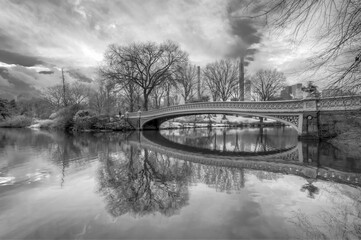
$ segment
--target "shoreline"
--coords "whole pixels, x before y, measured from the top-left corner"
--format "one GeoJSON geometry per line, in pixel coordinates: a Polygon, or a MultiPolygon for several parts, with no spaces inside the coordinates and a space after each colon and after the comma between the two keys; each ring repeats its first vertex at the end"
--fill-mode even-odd
{"type": "MultiPolygon", "coordinates": [[[[26,128],[44,130],[54,130],[70,132],[126,132],[137,131],[124,119],[117,117],[106,118],[110,120],[96,122],[92,127],[88,128],[90,126],[84,126],[80,128],[76,128],[76,123],[74,124],[74,128],[70,130],[69,129],[55,128],[49,127],[49,122],[53,122],[55,120],[48,119],[35,121],[33,124],[26,126],[22,125],[18,126],[14,125],[6,125],[0,126],[0,128],[26,128]]],[[[256,122],[248,123],[250,122],[236,124],[232,123],[214,123],[210,124],[206,122],[200,122],[196,123],[192,122],[169,122],[167,126],[160,127],[159,130],[185,129],[194,128],[252,128],[275,127],[287,127],[287,125],[279,122],[256,122]]],[[[340,133],[336,136],[332,138],[319,138],[318,141],[327,142],[331,144],[342,152],[354,152],[356,157],[361,156],[361,142],[358,140],[361,139],[361,127],[351,126],[344,132],[340,133]]]]}

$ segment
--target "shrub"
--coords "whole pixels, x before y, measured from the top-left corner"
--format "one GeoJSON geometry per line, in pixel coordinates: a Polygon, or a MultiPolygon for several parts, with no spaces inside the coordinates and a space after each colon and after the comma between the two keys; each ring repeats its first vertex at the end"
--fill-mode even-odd
{"type": "Polygon", "coordinates": [[[15,128],[20,128],[30,126],[32,122],[32,118],[21,115],[18,115],[5,120],[5,121],[0,123],[0,127],[15,128]]]}
{"type": "Polygon", "coordinates": [[[75,114],[74,119],[74,120],[78,120],[76,119],[80,118],[88,117],[92,117],[96,116],[96,113],[93,111],[89,109],[84,109],[86,110],[80,110],[75,114]]]}
{"type": "Polygon", "coordinates": [[[74,117],[74,122],[73,131],[80,131],[85,130],[94,129],[94,127],[97,122],[97,117],[93,116],[86,116],[82,117],[76,116],[78,117],[74,117]]]}
{"type": "Polygon", "coordinates": [[[74,116],[81,108],[81,106],[79,105],[73,105],[60,109],[57,113],[56,111],[55,116],[56,116],[52,123],[49,127],[51,128],[60,129],[72,129],[74,124],[74,119],[73,121],[74,116]]]}

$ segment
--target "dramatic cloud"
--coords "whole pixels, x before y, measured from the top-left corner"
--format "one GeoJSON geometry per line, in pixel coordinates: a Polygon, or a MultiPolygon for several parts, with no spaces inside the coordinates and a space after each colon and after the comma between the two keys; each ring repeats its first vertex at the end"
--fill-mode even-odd
{"type": "MultiPolygon", "coordinates": [[[[15,98],[24,98],[39,97],[44,89],[57,84],[61,84],[62,80],[61,71],[57,68],[53,68],[46,70],[46,68],[40,66],[32,67],[26,67],[17,65],[1,64],[0,67],[0,98],[14,99],[15,98]]],[[[70,82],[79,81],[79,77],[77,75],[75,77],[67,71],[65,73],[65,81],[70,82]]],[[[80,70],[73,71],[77,73],[81,76],[83,76],[80,70]]],[[[92,74],[90,70],[89,72],[90,76],[92,74]]],[[[89,71],[86,69],[82,71],[89,71]]]]}
{"type": "MultiPolygon", "coordinates": [[[[23,69],[11,68],[11,77],[24,77],[22,81],[39,88],[59,82],[59,69],[64,68],[69,78],[87,82],[95,80],[95,69],[101,62],[104,52],[108,45],[113,43],[125,45],[135,42],[153,41],[159,43],[169,39],[179,43],[182,48],[189,53],[190,59],[197,65],[204,66],[208,63],[226,57],[237,58],[244,55],[248,73],[255,71],[259,68],[268,66],[273,68],[288,69],[285,59],[289,59],[294,62],[305,57],[299,54],[293,55],[289,53],[288,43],[282,39],[278,43],[273,38],[265,36],[262,24],[243,16],[249,0],[151,0],[147,1],[139,0],[106,0],[102,1],[86,0],[69,0],[65,1],[45,0],[3,0],[1,4],[0,17],[0,63],[22,66],[32,73],[23,73],[23,69]]],[[[2,86],[14,84],[11,80],[3,77],[1,81],[2,86]]]]}
{"type": "Polygon", "coordinates": [[[79,69],[72,69],[67,71],[68,74],[75,79],[77,79],[79,81],[89,83],[93,82],[93,80],[85,75],[86,74],[81,73],[79,69]]]}
{"type": "Polygon", "coordinates": [[[34,66],[40,64],[44,63],[38,59],[39,58],[27,56],[16,53],[11,52],[3,50],[0,49],[0,62],[6,63],[9,64],[16,64],[24,66],[34,66]]]}
{"type": "MultiPolygon", "coordinates": [[[[41,57],[43,61],[51,64],[67,66],[94,66],[101,60],[105,49],[109,43],[128,44],[135,41],[151,41],[160,42],[169,39],[179,42],[184,49],[190,53],[191,59],[200,64],[204,64],[217,58],[228,56],[236,57],[252,44],[260,42],[260,36],[250,20],[237,19],[232,16],[242,5],[236,1],[210,0],[167,1],[161,0],[144,1],[140,0],[128,1],[124,0],[106,1],[79,0],[75,1],[28,0],[26,1],[5,1],[0,12],[0,39],[4,39],[4,44],[0,44],[0,49],[23,55],[41,57]]],[[[2,61],[8,63],[14,63],[7,61],[2,61]]]]}
{"type": "Polygon", "coordinates": [[[55,72],[53,71],[48,71],[44,70],[46,71],[40,71],[37,73],[42,74],[52,74],[55,72]]]}
{"type": "Polygon", "coordinates": [[[25,96],[25,94],[27,98],[34,96],[39,96],[40,92],[39,90],[38,90],[29,83],[27,83],[28,77],[20,72],[14,71],[10,69],[1,67],[0,70],[0,97],[2,98],[6,98],[13,99],[16,95],[17,97],[21,96],[25,96]],[[1,84],[1,82],[4,82],[5,80],[5,85],[1,84]]]}
{"type": "Polygon", "coordinates": [[[13,87],[13,84],[9,83],[10,82],[6,79],[4,79],[0,74],[0,87],[13,87]]]}
{"type": "Polygon", "coordinates": [[[227,10],[228,18],[231,30],[231,34],[237,37],[238,40],[234,46],[231,46],[230,51],[228,54],[229,57],[235,57],[252,55],[256,52],[252,51],[248,51],[249,47],[255,44],[260,43],[261,39],[261,34],[259,30],[259,24],[254,20],[252,21],[248,18],[243,17],[243,11],[247,4],[245,1],[239,0],[229,0],[227,10]]]}

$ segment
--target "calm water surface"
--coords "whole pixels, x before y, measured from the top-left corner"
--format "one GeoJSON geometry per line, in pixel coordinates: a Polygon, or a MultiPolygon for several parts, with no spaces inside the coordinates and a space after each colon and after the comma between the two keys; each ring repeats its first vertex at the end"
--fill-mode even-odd
{"type": "Polygon", "coordinates": [[[272,239],[289,238],[312,239],[356,239],[361,237],[361,183],[361,159],[325,143],[298,141],[296,132],[289,127],[257,129],[192,129],[152,131],[129,133],[87,133],[74,135],[25,129],[0,129],[0,239],[185,239],[272,239]]]}

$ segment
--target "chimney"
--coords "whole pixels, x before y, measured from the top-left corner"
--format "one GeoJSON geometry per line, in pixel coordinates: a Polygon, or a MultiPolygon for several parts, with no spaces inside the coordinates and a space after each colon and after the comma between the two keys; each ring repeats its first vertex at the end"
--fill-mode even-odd
{"type": "Polygon", "coordinates": [[[244,79],[244,60],[243,55],[241,58],[240,56],[239,73],[239,101],[244,101],[244,84],[245,86],[244,79]]]}
{"type": "Polygon", "coordinates": [[[201,93],[200,86],[201,88],[200,84],[201,86],[200,81],[200,66],[197,66],[197,76],[198,84],[197,88],[198,94],[198,100],[202,99],[201,98],[201,93]]]}

